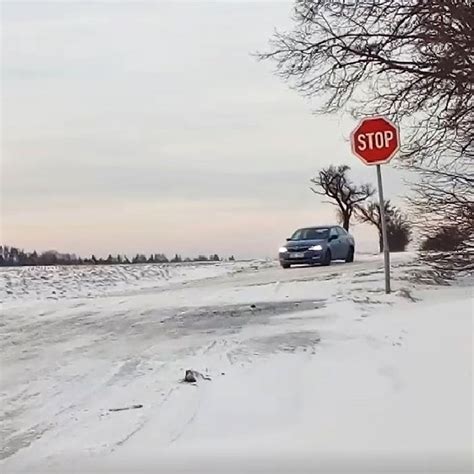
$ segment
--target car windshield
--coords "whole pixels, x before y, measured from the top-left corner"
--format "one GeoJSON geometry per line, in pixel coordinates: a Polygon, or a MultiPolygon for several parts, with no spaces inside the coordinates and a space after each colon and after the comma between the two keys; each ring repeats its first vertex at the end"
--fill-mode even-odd
{"type": "Polygon", "coordinates": [[[292,235],[291,240],[324,240],[328,238],[329,234],[329,228],[307,228],[303,229],[299,229],[292,235]]]}

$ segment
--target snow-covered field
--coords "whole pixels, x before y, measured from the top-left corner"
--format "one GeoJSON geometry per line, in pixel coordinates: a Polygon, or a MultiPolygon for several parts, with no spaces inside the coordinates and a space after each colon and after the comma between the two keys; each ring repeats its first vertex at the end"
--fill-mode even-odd
{"type": "Polygon", "coordinates": [[[221,262],[213,264],[205,263],[177,264],[173,265],[146,264],[134,265],[92,266],[21,267],[0,268],[0,301],[7,302],[20,300],[43,299],[56,300],[73,297],[92,297],[116,294],[144,289],[153,290],[168,286],[173,283],[179,283],[205,279],[242,271],[247,268],[257,265],[262,266],[264,262],[252,262],[230,263],[221,262]]]}
{"type": "Polygon", "coordinates": [[[10,269],[0,272],[2,287],[1,438],[1,472],[312,472],[317,471],[376,472],[470,472],[472,468],[472,286],[468,281],[449,287],[426,287],[406,279],[415,266],[411,255],[394,255],[394,294],[384,295],[382,262],[379,256],[359,258],[354,264],[335,264],[327,268],[280,269],[276,264],[264,262],[168,267],[153,266],[10,269]],[[185,369],[194,369],[211,378],[192,384],[181,383],[185,369]],[[113,412],[109,410],[134,406],[139,408],[113,412]]]}

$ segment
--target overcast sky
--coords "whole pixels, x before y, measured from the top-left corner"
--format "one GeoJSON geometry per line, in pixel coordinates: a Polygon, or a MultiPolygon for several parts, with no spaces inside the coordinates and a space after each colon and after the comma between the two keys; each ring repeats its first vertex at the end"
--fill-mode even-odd
{"type": "MultiPolygon", "coordinates": [[[[215,253],[245,257],[271,256],[295,227],[334,222],[334,209],[309,191],[309,179],[322,167],[331,163],[351,165],[354,179],[375,182],[375,169],[363,166],[351,153],[347,138],[355,124],[349,117],[314,117],[312,106],[272,73],[273,64],[259,63],[250,53],[266,49],[274,28],[289,28],[292,2],[117,2],[17,2],[2,2],[2,242],[30,249],[55,249],[83,254],[178,252],[184,254],[215,253]]],[[[387,197],[399,201],[405,191],[400,174],[388,166],[384,168],[387,197]]],[[[354,228],[361,245],[376,248],[376,235],[371,229],[354,228]]]]}

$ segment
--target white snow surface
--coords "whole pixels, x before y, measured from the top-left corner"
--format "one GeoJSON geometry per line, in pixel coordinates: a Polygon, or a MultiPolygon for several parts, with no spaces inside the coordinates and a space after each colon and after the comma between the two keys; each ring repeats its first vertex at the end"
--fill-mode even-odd
{"type": "Polygon", "coordinates": [[[175,264],[156,264],[104,265],[14,267],[8,267],[0,268],[0,301],[5,302],[20,300],[44,299],[55,300],[74,297],[92,297],[117,294],[144,289],[152,290],[175,283],[182,283],[220,276],[241,271],[248,268],[265,265],[265,261],[232,263],[228,262],[210,263],[206,262],[175,264]]]}
{"type": "Polygon", "coordinates": [[[283,270],[273,263],[263,262],[168,267],[78,267],[14,269],[0,273],[4,285],[2,317],[1,402],[1,472],[453,472],[472,472],[472,391],[473,289],[471,282],[443,287],[418,285],[407,278],[416,265],[411,254],[393,256],[393,294],[383,294],[383,266],[380,256],[359,258],[355,263],[283,270]],[[211,378],[190,385],[182,382],[186,368],[196,370],[211,378]],[[108,411],[134,405],[142,407],[123,411],[108,411]]]}

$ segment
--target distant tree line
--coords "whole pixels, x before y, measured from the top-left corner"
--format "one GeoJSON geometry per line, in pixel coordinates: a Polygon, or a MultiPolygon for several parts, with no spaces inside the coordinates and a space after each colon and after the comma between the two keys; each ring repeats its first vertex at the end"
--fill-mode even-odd
{"type": "MultiPolygon", "coordinates": [[[[62,253],[52,250],[39,253],[35,250],[32,252],[26,252],[22,249],[11,246],[4,245],[0,247],[0,266],[39,266],[62,265],[99,265],[132,264],[157,263],[159,264],[188,262],[218,262],[223,260],[217,253],[209,256],[199,255],[195,258],[183,257],[177,253],[170,259],[163,253],[150,254],[148,257],[144,254],[136,254],[133,258],[120,254],[114,256],[110,253],[107,258],[93,256],[86,258],[67,253],[62,253]]],[[[236,259],[232,256],[227,259],[232,262],[236,259]]]]}

